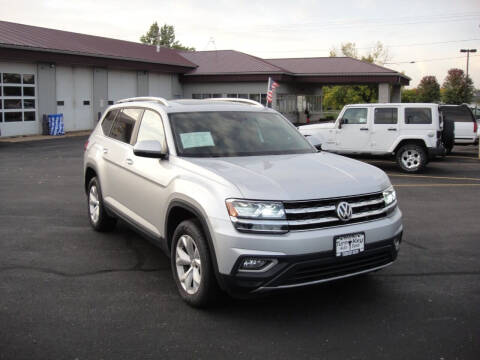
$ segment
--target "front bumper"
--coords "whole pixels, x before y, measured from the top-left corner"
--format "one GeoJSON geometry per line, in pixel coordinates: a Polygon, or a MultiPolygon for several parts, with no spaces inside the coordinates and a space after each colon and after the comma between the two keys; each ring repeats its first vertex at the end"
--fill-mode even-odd
{"type": "Polygon", "coordinates": [[[239,258],[231,274],[222,276],[222,280],[225,290],[233,295],[241,295],[281,289],[285,289],[303,286],[307,286],[362,274],[378,270],[390,265],[396,260],[398,252],[394,244],[395,238],[401,243],[402,232],[395,237],[374,243],[366,244],[365,250],[361,253],[344,257],[336,257],[333,251],[302,255],[276,257],[278,263],[271,269],[263,273],[247,273],[238,271],[240,264],[244,257],[239,258]]]}
{"type": "Polygon", "coordinates": [[[360,223],[308,231],[292,231],[284,235],[250,234],[240,233],[233,228],[232,224],[222,221],[213,221],[215,231],[212,232],[218,266],[218,274],[221,286],[228,292],[234,295],[288,287],[308,285],[375,270],[390,264],[396,259],[396,251],[392,241],[397,238],[401,239],[403,229],[401,212],[397,207],[389,216],[381,219],[360,223]],[[340,258],[335,257],[334,250],[334,237],[358,232],[363,232],[365,236],[365,251],[359,254],[340,258]],[[238,272],[239,266],[243,259],[248,257],[275,259],[279,261],[276,265],[264,272],[238,272]]]}

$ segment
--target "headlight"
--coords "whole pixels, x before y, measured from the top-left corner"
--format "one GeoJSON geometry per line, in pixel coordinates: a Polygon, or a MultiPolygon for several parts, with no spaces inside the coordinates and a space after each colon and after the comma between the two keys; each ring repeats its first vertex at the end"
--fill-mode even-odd
{"type": "Polygon", "coordinates": [[[396,193],[392,185],[389,188],[383,191],[383,197],[385,202],[385,206],[389,206],[390,205],[396,201],[396,193]]]}
{"type": "Polygon", "coordinates": [[[284,208],[282,202],[266,201],[256,201],[236,199],[228,199],[226,202],[227,209],[231,219],[236,229],[240,231],[251,232],[276,233],[284,233],[288,231],[288,223],[286,220],[284,208]]]}

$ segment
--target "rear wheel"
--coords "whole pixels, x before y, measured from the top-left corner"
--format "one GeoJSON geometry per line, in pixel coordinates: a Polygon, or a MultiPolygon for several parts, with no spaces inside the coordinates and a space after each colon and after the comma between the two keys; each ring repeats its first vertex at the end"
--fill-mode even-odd
{"type": "Polygon", "coordinates": [[[113,230],[116,224],[116,219],[108,215],[104,207],[102,194],[100,184],[97,178],[93,177],[90,181],[88,187],[88,213],[91,226],[97,231],[104,232],[113,230]]]}
{"type": "Polygon", "coordinates": [[[405,171],[411,173],[422,171],[427,163],[427,154],[424,147],[414,144],[406,144],[397,151],[396,158],[398,165],[405,171]]]}
{"type": "Polygon", "coordinates": [[[192,219],[181,222],[177,227],[174,233],[171,249],[171,265],[174,279],[181,297],[190,305],[196,307],[205,307],[211,305],[218,299],[220,292],[216,280],[207,242],[200,226],[196,220],[192,219]]]}

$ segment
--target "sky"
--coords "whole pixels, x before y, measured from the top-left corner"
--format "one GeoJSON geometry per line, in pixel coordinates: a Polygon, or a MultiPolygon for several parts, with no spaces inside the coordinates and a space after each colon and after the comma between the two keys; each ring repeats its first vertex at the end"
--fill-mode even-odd
{"type": "Polygon", "coordinates": [[[8,21],[133,41],[138,41],[154,21],[163,24],[174,25],[177,39],[183,44],[201,50],[217,50],[232,49],[264,58],[283,58],[329,56],[329,50],[347,42],[356,43],[360,55],[367,54],[378,40],[387,47],[389,55],[386,67],[403,72],[412,79],[410,87],[415,87],[423,76],[434,75],[442,85],[449,68],[466,69],[466,55],[459,52],[461,48],[478,49],[477,54],[471,54],[469,72],[476,88],[480,88],[480,0],[393,1],[355,0],[332,1],[296,0],[258,1],[205,0],[201,1],[177,0],[170,1],[156,0],[129,1],[119,0],[0,0],[0,20],[8,21]]]}

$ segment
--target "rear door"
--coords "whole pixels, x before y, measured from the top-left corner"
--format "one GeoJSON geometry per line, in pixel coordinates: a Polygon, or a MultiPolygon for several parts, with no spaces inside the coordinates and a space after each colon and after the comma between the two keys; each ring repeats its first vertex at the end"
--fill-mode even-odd
{"type": "Polygon", "coordinates": [[[398,107],[377,107],[373,109],[373,128],[371,134],[371,148],[373,152],[383,153],[384,152],[388,152],[393,143],[395,142],[398,136],[398,107]]]}
{"type": "Polygon", "coordinates": [[[368,107],[353,107],[346,109],[341,118],[342,127],[336,130],[336,142],[337,146],[336,149],[340,152],[369,152],[370,130],[371,124],[369,120],[368,107]]]}
{"type": "Polygon", "coordinates": [[[124,108],[117,115],[109,133],[109,137],[104,140],[103,157],[105,161],[107,189],[107,193],[105,197],[105,201],[131,218],[131,213],[128,209],[128,198],[130,193],[134,190],[129,180],[130,176],[129,171],[130,166],[127,159],[131,151],[132,147],[131,143],[135,127],[137,122],[143,113],[143,109],[135,108],[124,108]]]}

